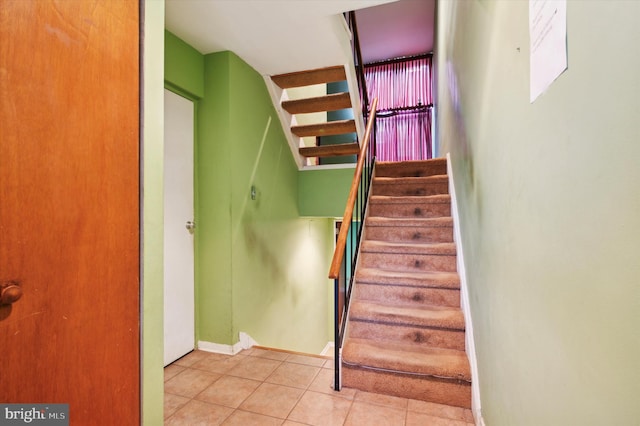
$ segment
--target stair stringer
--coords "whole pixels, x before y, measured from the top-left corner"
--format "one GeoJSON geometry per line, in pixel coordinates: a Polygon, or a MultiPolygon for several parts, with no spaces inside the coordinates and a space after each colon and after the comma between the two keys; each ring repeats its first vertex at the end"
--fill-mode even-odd
{"type": "Polygon", "coordinates": [[[464,317],[466,330],[465,335],[465,351],[469,361],[472,379],[471,386],[471,402],[473,415],[477,425],[480,426],[485,426],[481,411],[481,403],[477,361],[476,354],[473,328],[465,266],[460,225],[460,219],[455,189],[453,172],[449,151],[446,155],[447,161],[447,172],[449,180],[449,192],[451,199],[451,215],[453,220],[454,236],[454,242],[456,246],[457,258],[457,268],[460,279],[460,302],[464,317]]]}
{"type": "Polygon", "coordinates": [[[281,88],[274,83],[269,75],[263,75],[263,79],[271,97],[272,101],[280,122],[283,131],[286,138],[295,162],[299,170],[302,170],[305,166],[305,159],[299,152],[302,138],[298,137],[292,133],[291,126],[295,124],[294,116],[282,108],[281,103],[289,98],[286,90],[281,88]]]}
{"type": "Polygon", "coordinates": [[[355,66],[352,59],[345,69],[351,102],[353,114],[355,122],[358,142],[361,144],[365,133],[365,125],[363,115],[362,106],[360,98],[359,88],[355,66]]]}

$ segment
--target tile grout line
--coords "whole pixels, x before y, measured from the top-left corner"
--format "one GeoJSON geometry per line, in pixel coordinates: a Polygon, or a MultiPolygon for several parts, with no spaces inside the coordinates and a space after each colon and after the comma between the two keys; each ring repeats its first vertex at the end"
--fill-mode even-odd
{"type": "MultiPolygon", "coordinates": [[[[195,366],[206,358],[204,357],[196,360],[188,365],[170,364],[178,366],[182,369],[164,381],[164,384],[180,375],[190,371],[196,373],[201,372],[219,376],[192,397],[169,392],[164,393],[186,399],[184,403],[178,406],[174,410],[163,422],[168,422],[189,403],[194,401],[231,410],[229,414],[221,420],[222,424],[228,420],[238,412],[248,413],[267,417],[279,421],[281,425],[288,421],[296,422],[289,417],[299,405],[302,399],[308,394],[315,394],[339,398],[348,402],[348,408],[341,424],[344,426],[352,415],[357,402],[361,404],[390,409],[397,409],[403,412],[403,425],[407,425],[409,419],[410,407],[410,399],[402,398],[404,407],[400,408],[390,404],[386,404],[380,401],[371,400],[361,397],[371,392],[365,392],[355,389],[352,397],[336,395],[336,391],[328,392],[317,391],[311,388],[324,370],[332,370],[325,367],[329,360],[325,360],[322,364],[306,363],[292,357],[297,356],[305,357],[303,354],[290,354],[282,359],[264,356],[264,353],[254,354],[248,353],[238,364],[247,360],[251,357],[277,362],[275,366],[263,379],[258,379],[228,374],[239,365],[230,366],[223,374],[195,366]],[[241,409],[241,405],[255,394],[258,389],[265,384],[293,389],[301,391],[300,395],[289,410],[284,418],[278,417],[268,414],[241,409]],[[232,407],[204,400],[197,399],[203,392],[225,377],[254,381],[259,383],[252,391],[239,402],[237,407],[232,407]],[[293,365],[313,368],[317,370],[305,385],[301,387],[267,381],[284,365],[293,365]]],[[[429,412],[415,411],[416,414],[422,414],[462,424],[473,425],[466,420],[452,417],[429,412]]],[[[220,358],[220,362],[232,358],[237,355],[220,358]]],[[[465,415],[464,408],[459,407],[465,415]]]]}

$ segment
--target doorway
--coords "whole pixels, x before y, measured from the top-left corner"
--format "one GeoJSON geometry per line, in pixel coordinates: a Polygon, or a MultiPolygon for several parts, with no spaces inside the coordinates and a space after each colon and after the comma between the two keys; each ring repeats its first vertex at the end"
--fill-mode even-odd
{"type": "Polygon", "coordinates": [[[165,89],[165,111],[164,132],[165,136],[164,165],[164,362],[165,366],[193,350],[195,346],[195,303],[194,280],[194,178],[194,102],[165,89]]]}

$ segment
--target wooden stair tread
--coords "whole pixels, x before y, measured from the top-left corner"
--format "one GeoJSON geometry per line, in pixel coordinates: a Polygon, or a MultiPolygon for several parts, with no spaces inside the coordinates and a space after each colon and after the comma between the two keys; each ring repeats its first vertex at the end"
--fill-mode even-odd
{"type": "Polygon", "coordinates": [[[353,133],[356,131],[355,122],[354,120],[337,120],[323,123],[293,126],[291,128],[292,133],[299,137],[336,135],[340,134],[353,133]]]}
{"type": "Polygon", "coordinates": [[[370,369],[377,369],[404,374],[427,376],[470,382],[471,378],[469,363],[464,351],[419,346],[403,343],[354,338],[350,338],[345,342],[342,353],[344,363],[352,366],[370,369]]]}
{"type": "Polygon", "coordinates": [[[417,243],[395,242],[391,242],[375,240],[366,240],[362,242],[361,252],[366,253],[390,253],[409,254],[432,255],[439,255],[456,256],[456,248],[455,243],[417,243]]]}
{"type": "Polygon", "coordinates": [[[357,300],[352,302],[350,309],[350,319],[354,320],[405,326],[406,325],[421,327],[428,327],[461,331],[465,330],[464,316],[461,310],[458,308],[439,306],[433,306],[417,303],[405,304],[391,304],[387,303],[383,304],[372,301],[357,300]]]}
{"type": "Polygon", "coordinates": [[[277,85],[284,89],[288,88],[305,86],[346,80],[346,75],[344,66],[335,66],[310,70],[288,73],[271,76],[272,81],[277,85]]]}
{"type": "Polygon", "coordinates": [[[389,270],[374,268],[368,268],[360,267],[356,273],[356,282],[384,285],[406,286],[417,287],[451,289],[456,290],[460,288],[460,279],[458,274],[453,272],[415,271],[417,272],[389,270]]]}
{"type": "Polygon", "coordinates": [[[324,96],[293,100],[282,101],[282,107],[291,114],[299,114],[326,111],[333,111],[343,109],[351,108],[351,101],[349,93],[337,93],[324,96]]]}
{"type": "Polygon", "coordinates": [[[305,157],[328,157],[332,156],[355,155],[359,154],[360,151],[360,147],[358,143],[349,143],[345,144],[338,144],[318,146],[306,147],[299,148],[299,153],[305,157]]]}

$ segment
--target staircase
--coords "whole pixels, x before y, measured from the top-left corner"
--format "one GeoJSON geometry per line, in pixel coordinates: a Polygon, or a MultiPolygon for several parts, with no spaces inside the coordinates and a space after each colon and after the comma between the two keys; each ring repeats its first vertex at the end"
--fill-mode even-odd
{"type": "MultiPolygon", "coordinates": [[[[358,155],[360,148],[355,136],[353,142],[316,146],[305,146],[301,142],[302,138],[316,138],[321,137],[355,133],[357,129],[355,120],[351,119],[347,120],[325,121],[308,124],[298,124],[300,115],[313,113],[335,111],[352,108],[351,95],[347,92],[297,99],[289,99],[286,94],[280,102],[282,110],[286,111],[287,121],[293,137],[299,138],[296,144],[299,154],[306,158],[334,157],[348,155],[358,155]]],[[[305,87],[348,80],[344,66],[335,66],[271,76],[271,81],[286,93],[286,89],[305,87]]]]}
{"type": "Polygon", "coordinates": [[[460,283],[456,265],[456,249],[453,239],[453,226],[445,158],[432,160],[394,163],[378,163],[375,170],[354,290],[351,301],[347,336],[343,344],[343,385],[351,388],[467,408],[471,407],[471,373],[465,350],[465,322],[460,306],[460,283]]]}

